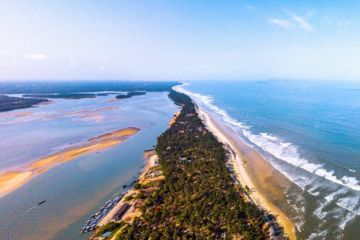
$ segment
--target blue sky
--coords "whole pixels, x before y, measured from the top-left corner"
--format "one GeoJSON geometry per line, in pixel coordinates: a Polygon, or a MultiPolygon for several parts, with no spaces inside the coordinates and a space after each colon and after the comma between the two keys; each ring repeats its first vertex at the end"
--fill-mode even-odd
{"type": "Polygon", "coordinates": [[[103,1],[77,0],[42,1],[38,0],[27,1],[3,0],[0,3],[0,79],[112,79],[135,80],[181,80],[222,79],[231,80],[254,79],[305,79],[360,80],[360,1],[279,1],[181,0],[158,1],[154,0],[103,1]]]}

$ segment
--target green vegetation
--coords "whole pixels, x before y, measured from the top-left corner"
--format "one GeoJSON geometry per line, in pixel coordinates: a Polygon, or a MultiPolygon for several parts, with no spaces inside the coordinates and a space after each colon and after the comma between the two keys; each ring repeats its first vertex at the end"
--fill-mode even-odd
{"type": "Polygon", "coordinates": [[[12,81],[0,81],[0,94],[24,93],[33,94],[43,93],[47,94],[52,93],[70,93],[93,92],[101,92],[124,91],[126,92],[131,91],[145,91],[149,92],[168,91],[174,86],[180,84],[177,82],[167,82],[159,81],[155,82],[147,81],[106,81],[102,80],[100,81],[22,81],[16,82],[16,84],[12,81]]]}
{"type": "Polygon", "coordinates": [[[135,188],[133,189],[141,189],[142,187],[142,185],[138,182],[136,182],[133,187],[135,188]]]}
{"type": "Polygon", "coordinates": [[[0,112],[8,111],[17,109],[28,108],[40,103],[45,102],[49,101],[45,99],[31,98],[30,98],[10,97],[5,95],[0,95],[0,112]]]}
{"type": "Polygon", "coordinates": [[[117,230],[124,226],[127,223],[123,222],[110,222],[108,223],[100,229],[95,236],[95,237],[99,237],[103,235],[103,234],[107,232],[111,232],[111,236],[113,236],[114,235],[116,231],[114,230],[117,230]]]}
{"type": "Polygon", "coordinates": [[[133,199],[135,197],[131,194],[128,194],[124,199],[124,201],[129,201],[133,199]]]}
{"type": "Polygon", "coordinates": [[[143,91],[130,91],[132,92],[128,92],[125,94],[120,94],[116,96],[117,99],[121,99],[130,98],[133,96],[144,95],[147,93],[143,91]]]}
{"type": "Polygon", "coordinates": [[[197,114],[194,105],[189,97],[171,90],[169,97],[177,104],[182,106],[182,110],[175,123],[159,137],[156,149],[165,179],[161,184],[159,189],[145,199],[141,217],[135,219],[133,223],[124,227],[116,239],[217,239],[221,238],[230,239],[235,236],[240,236],[244,239],[265,239],[267,235],[263,219],[264,213],[254,205],[245,201],[241,195],[242,189],[231,180],[225,164],[226,154],[224,147],[206,128],[197,114]]]}

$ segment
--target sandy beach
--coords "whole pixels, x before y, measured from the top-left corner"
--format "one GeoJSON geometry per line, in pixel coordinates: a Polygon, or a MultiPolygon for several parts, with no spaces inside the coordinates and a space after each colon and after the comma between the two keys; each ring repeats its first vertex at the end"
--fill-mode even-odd
{"type": "MultiPolygon", "coordinates": [[[[296,236],[294,226],[288,217],[266,197],[265,198],[264,189],[259,188],[260,184],[271,185],[270,183],[264,184],[268,176],[273,173],[273,169],[255,150],[238,140],[235,141],[233,137],[229,134],[217,124],[213,117],[208,113],[200,109],[198,109],[199,116],[202,118],[205,124],[212,133],[217,137],[219,141],[230,147],[234,153],[229,161],[233,166],[237,177],[240,183],[244,188],[247,187],[251,189],[250,196],[255,203],[262,208],[276,216],[278,222],[284,229],[285,234],[291,239],[296,239],[296,236]]],[[[285,199],[284,193],[273,187],[272,195],[276,192],[276,197],[285,199]]]]}
{"type": "Polygon", "coordinates": [[[180,113],[180,111],[176,112],[170,120],[168,124],[169,128],[172,124],[174,124],[176,120],[180,113]]]}
{"type": "Polygon", "coordinates": [[[61,151],[37,160],[27,165],[20,168],[0,173],[0,197],[4,196],[9,193],[21,187],[33,177],[42,173],[57,165],[77,158],[85,154],[100,151],[114,146],[121,143],[131,136],[137,133],[140,130],[137,128],[129,127],[101,135],[90,139],[85,143],[83,145],[71,147],[61,151]]]}

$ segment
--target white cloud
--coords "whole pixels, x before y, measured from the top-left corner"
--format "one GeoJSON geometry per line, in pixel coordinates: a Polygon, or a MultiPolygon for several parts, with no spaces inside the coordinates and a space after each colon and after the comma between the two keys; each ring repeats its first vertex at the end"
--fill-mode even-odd
{"type": "Polygon", "coordinates": [[[300,16],[293,14],[289,14],[292,20],[302,29],[306,31],[310,31],[310,32],[314,31],[314,27],[304,18],[300,16]]]}
{"type": "Polygon", "coordinates": [[[43,60],[48,58],[47,55],[38,53],[34,54],[26,54],[25,53],[24,58],[34,60],[43,60]]]}
{"type": "Polygon", "coordinates": [[[287,16],[288,14],[289,18],[272,18],[268,19],[269,22],[280,27],[285,28],[289,28],[293,26],[295,26],[305,31],[312,32],[313,32],[315,28],[312,26],[306,18],[292,13],[287,12],[287,16]]]}
{"type": "Polygon", "coordinates": [[[285,28],[289,28],[293,25],[292,24],[289,20],[276,18],[273,18],[269,19],[269,22],[278,26],[285,28]]]}

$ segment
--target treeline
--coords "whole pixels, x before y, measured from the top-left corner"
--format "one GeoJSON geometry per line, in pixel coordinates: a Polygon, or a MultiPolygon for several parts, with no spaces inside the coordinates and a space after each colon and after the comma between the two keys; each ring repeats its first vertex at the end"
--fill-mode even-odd
{"type": "Polygon", "coordinates": [[[121,99],[130,98],[133,96],[145,95],[147,93],[143,91],[129,91],[131,92],[127,92],[126,94],[120,94],[116,96],[117,99],[121,99]]]}
{"type": "Polygon", "coordinates": [[[28,97],[45,98],[56,98],[71,99],[75,99],[90,98],[94,98],[98,95],[97,94],[89,93],[59,93],[57,94],[24,94],[23,97],[28,97]]]}
{"type": "Polygon", "coordinates": [[[118,239],[231,239],[236,236],[246,239],[266,239],[267,231],[263,219],[263,212],[253,205],[243,200],[240,187],[233,182],[227,170],[225,163],[227,154],[222,144],[206,128],[196,112],[195,106],[187,95],[173,91],[168,96],[178,105],[182,106],[181,112],[172,126],[159,137],[156,149],[166,180],[161,184],[160,189],[145,200],[145,204],[142,210],[142,216],[123,228],[117,238],[118,239]]]}
{"type": "Polygon", "coordinates": [[[21,81],[14,83],[14,81],[0,81],[0,94],[7,94],[26,93],[30,94],[45,93],[69,93],[92,92],[117,91],[145,91],[149,92],[168,91],[174,86],[180,84],[177,82],[165,82],[159,81],[155,82],[151,81],[118,81],[103,80],[99,81],[21,81]]]}
{"type": "Polygon", "coordinates": [[[45,99],[33,98],[28,98],[12,97],[4,95],[0,95],[0,112],[8,111],[17,109],[28,108],[40,103],[46,102],[49,100],[45,99]]]}

